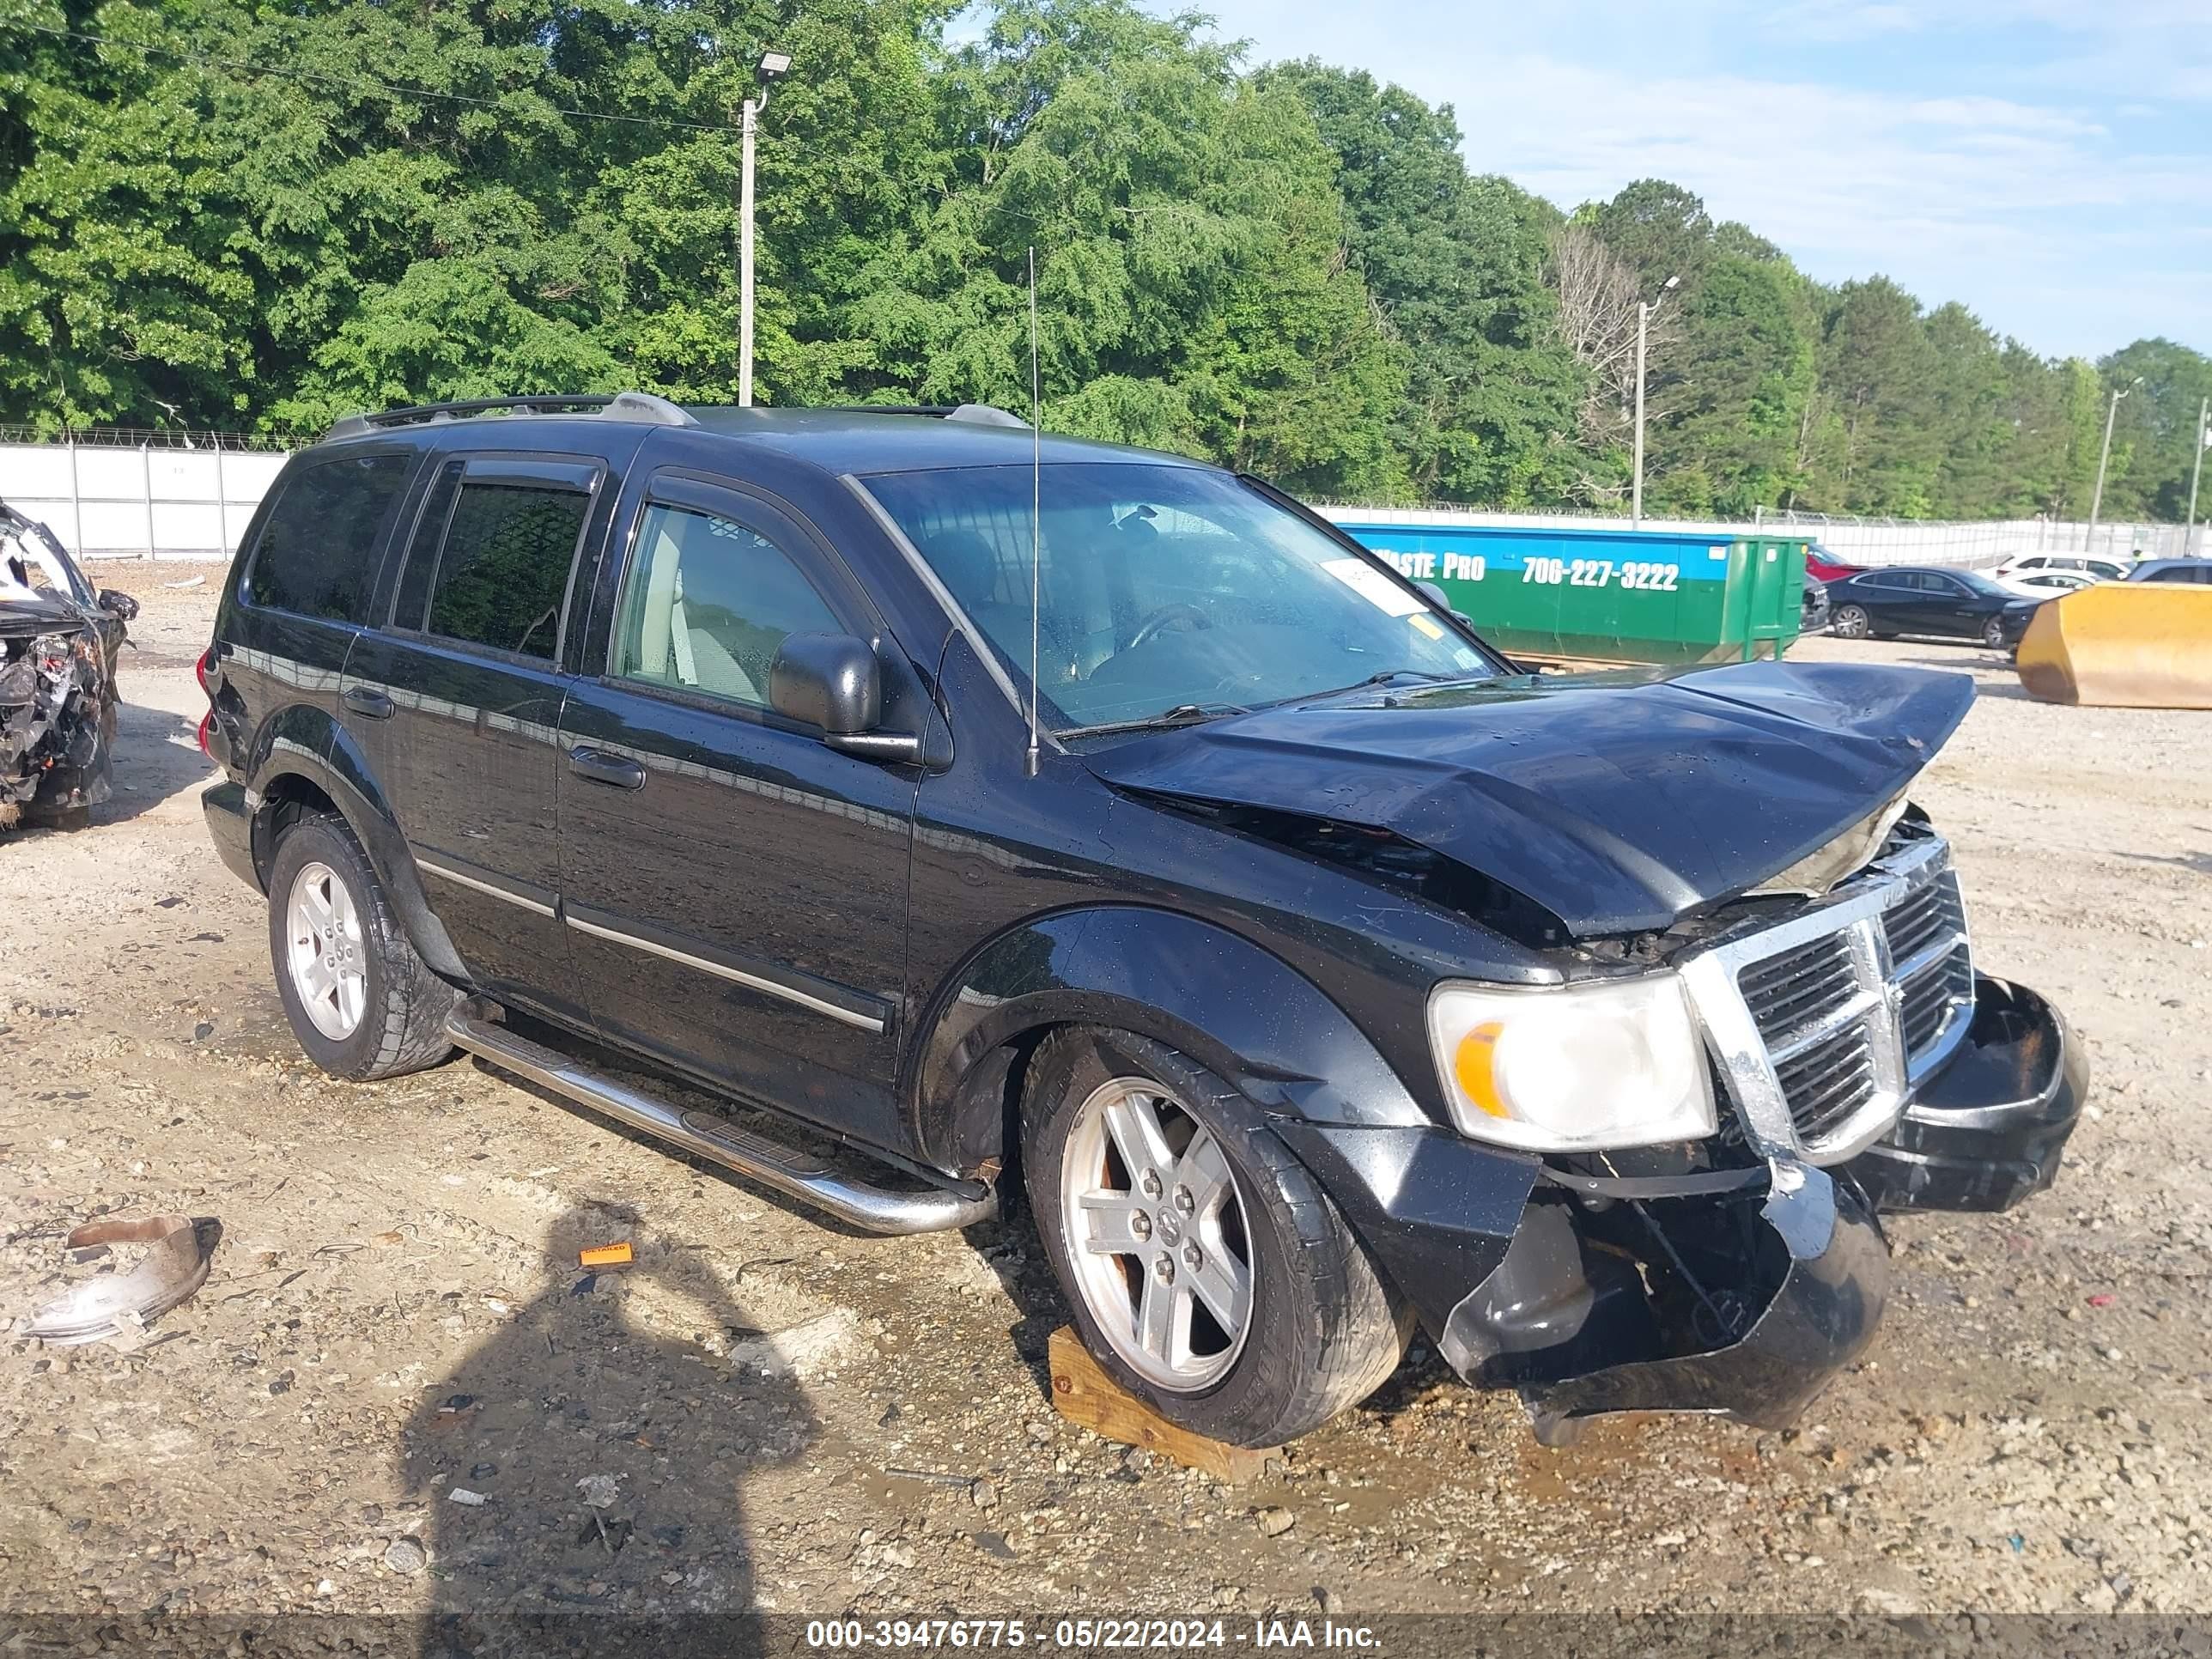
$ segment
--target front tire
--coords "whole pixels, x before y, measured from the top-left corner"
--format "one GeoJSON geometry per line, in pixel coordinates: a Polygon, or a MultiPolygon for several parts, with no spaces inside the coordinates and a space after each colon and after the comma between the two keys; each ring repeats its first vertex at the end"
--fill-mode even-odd
{"type": "Polygon", "coordinates": [[[1983,645],[1989,649],[2001,650],[2006,647],[2005,629],[2001,620],[1992,618],[1984,625],[1981,636],[1983,645]]]}
{"type": "Polygon", "coordinates": [[[1167,1046],[1121,1031],[1073,1027],[1049,1036],[1031,1060],[1024,1106],[1024,1162],[1036,1222],[1086,1345],[1107,1372],[1174,1423],[1232,1444],[1270,1447],[1309,1431],[1369,1395],[1396,1368],[1412,1327],[1363,1247],[1313,1177],[1269,1130],[1261,1110],[1223,1079],[1167,1046]]]}
{"type": "Polygon", "coordinates": [[[1832,631],[1838,637],[1855,640],[1867,638],[1870,632],[1870,620],[1865,609],[1854,605],[1844,605],[1836,611],[1832,623],[1832,631]]]}
{"type": "Polygon", "coordinates": [[[391,909],[383,889],[354,836],[341,819],[313,816],[295,821],[277,844],[270,875],[270,941],[275,975],[288,1018],[303,1049],[322,1071],[343,1079],[362,1081],[402,1075],[440,1063],[453,1051],[444,1027],[460,995],[424,965],[391,909]]]}

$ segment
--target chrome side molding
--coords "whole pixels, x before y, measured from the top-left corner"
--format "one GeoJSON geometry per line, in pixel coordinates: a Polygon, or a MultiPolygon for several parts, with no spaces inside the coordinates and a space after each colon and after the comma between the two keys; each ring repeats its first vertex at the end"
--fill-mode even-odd
{"type": "Polygon", "coordinates": [[[617,1084],[573,1059],[467,1012],[457,1012],[447,1021],[447,1035],[454,1044],[493,1065],[631,1127],[789,1195],[867,1232],[901,1235],[958,1229],[988,1218],[996,1212],[996,1192],[973,1183],[906,1192],[878,1188],[830,1169],[821,1160],[709,1114],[680,1109],[617,1084]]]}

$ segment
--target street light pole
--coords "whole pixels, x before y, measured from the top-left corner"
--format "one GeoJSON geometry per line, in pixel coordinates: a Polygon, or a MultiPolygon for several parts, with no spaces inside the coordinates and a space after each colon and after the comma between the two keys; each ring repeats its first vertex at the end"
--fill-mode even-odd
{"type": "Polygon", "coordinates": [[[748,99],[743,105],[740,222],[740,323],[738,400],[741,408],[752,405],[752,365],[754,343],[755,189],[756,138],[759,106],[757,99],[748,99]]]}
{"type": "Polygon", "coordinates": [[[741,408],[752,406],[755,307],[755,170],[757,134],[759,118],[768,100],[770,81],[787,72],[792,61],[788,54],[773,51],[763,52],[757,69],[757,93],[744,102],[742,108],[739,252],[740,318],[739,332],[738,402],[741,408]]]}
{"type": "Polygon", "coordinates": [[[2094,537],[2100,518],[2101,502],[2118,402],[2143,383],[2139,375],[2127,387],[2116,389],[2111,394],[2090,516],[2085,537],[2084,554],[2094,551],[2094,537]]]}
{"type": "Polygon", "coordinates": [[[1673,276],[1662,286],[1659,300],[1650,302],[1638,301],[1636,346],[1632,510],[1632,528],[1640,528],[1643,509],[1645,433],[1645,392],[1648,326],[1650,317],[1656,313],[1666,294],[1679,283],[1679,276],[1673,276]]]}
{"type": "Polygon", "coordinates": [[[2203,454],[2208,442],[2208,424],[2212,424],[2212,396],[2200,400],[2200,418],[2193,460],[2188,509],[2185,518],[2183,556],[2192,555],[2197,538],[2196,514],[2203,454]]]}

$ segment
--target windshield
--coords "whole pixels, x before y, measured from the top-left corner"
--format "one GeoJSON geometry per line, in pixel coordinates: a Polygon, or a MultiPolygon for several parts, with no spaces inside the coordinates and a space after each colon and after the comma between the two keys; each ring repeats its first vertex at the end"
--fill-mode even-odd
{"type": "Polygon", "coordinates": [[[9,514],[0,521],[0,596],[21,599],[55,596],[90,603],[91,590],[43,526],[9,514]]]}
{"type": "Polygon", "coordinates": [[[1974,592],[1986,597],[2009,598],[2014,597],[1993,579],[1979,571],[1955,569],[1948,573],[1963,582],[1974,592]]]}
{"type": "MultiPolygon", "coordinates": [[[[1060,463],[1042,467],[1037,625],[1041,713],[1059,732],[1243,708],[1389,678],[1462,678],[1504,672],[1382,568],[1253,489],[1214,471],[1170,465],[1060,463]]],[[[867,485],[1011,668],[1026,675],[1031,653],[1030,568],[1031,468],[1018,465],[875,475],[867,485]]]]}

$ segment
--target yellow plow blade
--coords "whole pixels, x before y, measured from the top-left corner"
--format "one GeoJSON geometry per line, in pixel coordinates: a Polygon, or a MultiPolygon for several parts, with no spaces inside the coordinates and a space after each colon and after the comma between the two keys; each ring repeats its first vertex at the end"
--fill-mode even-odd
{"type": "Polygon", "coordinates": [[[2212,588],[2178,583],[2102,583],[2044,605],[2035,612],[2017,650],[2015,667],[2029,696],[2045,702],[2107,707],[2212,708],[2212,588]]]}

